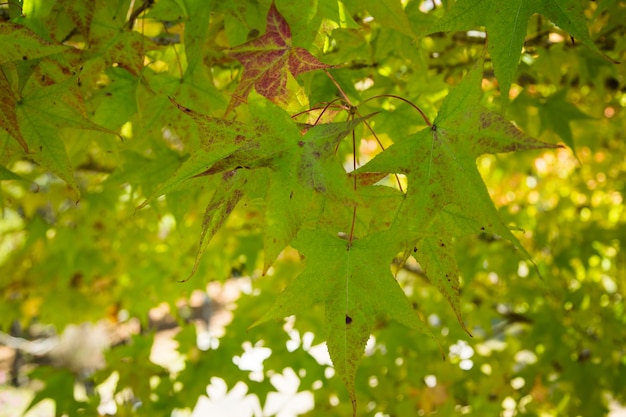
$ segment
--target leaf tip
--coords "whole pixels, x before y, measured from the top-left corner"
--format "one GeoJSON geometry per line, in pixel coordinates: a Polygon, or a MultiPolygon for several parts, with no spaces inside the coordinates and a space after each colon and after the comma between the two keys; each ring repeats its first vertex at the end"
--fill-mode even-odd
{"type": "Polygon", "coordinates": [[[269,309],[263,316],[258,319],[245,330],[248,331],[267,322],[273,318],[275,317],[272,315],[273,309],[269,309]]]}
{"type": "Polygon", "coordinates": [[[187,278],[177,280],[177,282],[181,283],[185,283],[187,282],[194,276],[197,269],[197,265],[194,265],[194,267],[191,272],[187,277],[187,278]]]}
{"type": "Polygon", "coordinates": [[[264,263],[264,265],[262,271],[262,276],[266,276],[268,272],[271,267],[273,262],[270,262],[266,260],[264,263]]]}
{"type": "Polygon", "coordinates": [[[195,274],[196,273],[199,266],[203,250],[201,247],[198,252],[196,256],[196,260],[195,261],[192,269],[187,278],[180,280],[177,282],[184,283],[190,280],[195,274]]]}

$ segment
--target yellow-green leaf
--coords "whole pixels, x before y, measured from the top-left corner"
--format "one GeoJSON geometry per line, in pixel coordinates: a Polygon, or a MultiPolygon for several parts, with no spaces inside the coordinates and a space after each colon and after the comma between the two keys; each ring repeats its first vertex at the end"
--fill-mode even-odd
{"type": "Polygon", "coordinates": [[[389,317],[412,329],[430,334],[390,271],[390,262],[400,249],[394,234],[389,232],[376,233],[356,239],[352,243],[322,231],[302,230],[293,244],[305,257],[306,269],[281,294],[272,308],[257,324],[267,321],[305,312],[318,302],[325,305],[325,323],[328,349],[335,368],[348,390],[356,416],[356,397],[354,381],[357,368],[376,319],[380,317],[389,317]]]}

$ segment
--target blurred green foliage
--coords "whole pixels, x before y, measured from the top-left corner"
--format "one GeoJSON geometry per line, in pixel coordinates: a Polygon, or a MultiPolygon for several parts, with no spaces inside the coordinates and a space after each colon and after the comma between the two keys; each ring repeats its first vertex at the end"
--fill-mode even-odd
{"type": "MultiPolygon", "coordinates": [[[[229,389],[242,380],[263,405],[275,388],[270,379],[291,367],[300,378],[299,391],[312,391],[316,407],[304,415],[351,416],[351,403],[340,378],[309,353],[326,338],[323,309],[315,307],[293,319],[248,328],[268,311],[279,294],[304,269],[297,251],[287,248],[266,275],[262,277],[266,175],[260,175],[204,251],[194,277],[182,284],[194,266],[206,206],[221,183],[221,176],[206,176],[183,182],[179,188],[137,210],[202,145],[196,124],[170,104],[168,96],[203,114],[221,117],[235,88],[241,66],[226,51],[263,32],[270,1],[199,2],[194,0],[41,2],[24,0],[0,5],[0,113],[0,204],[0,329],[6,334],[16,321],[25,329],[37,323],[53,324],[60,334],[67,324],[103,320],[115,329],[138,320],[141,329],[106,351],[107,367],[85,374],[60,367],[39,367],[28,376],[46,383],[34,399],[54,398],[58,415],[94,415],[101,399],[97,391],[76,399],[72,388],[75,382],[97,385],[114,378],[116,415],[171,415],[174,409],[191,411],[213,377],[223,379],[229,389]],[[181,329],[175,337],[184,366],[172,370],[149,360],[156,336],[148,312],[165,302],[181,329]],[[212,327],[208,345],[181,305],[210,286],[214,314],[231,312],[232,319],[212,327]],[[272,350],[259,373],[236,364],[252,345],[272,350]],[[235,287],[239,296],[224,296],[235,287]]],[[[605,415],[612,401],[626,403],[626,251],[626,140],[626,70],[605,57],[626,60],[626,4],[623,0],[568,1],[580,9],[595,51],[542,14],[529,14],[519,63],[514,55],[508,61],[509,96],[500,96],[497,66],[486,53],[481,105],[512,120],[523,132],[548,143],[565,143],[569,148],[482,156],[476,162],[501,217],[532,256],[538,270],[499,236],[485,233],[455,238],[455,253],[461,280],[459,309],[473,338],[466,334],[449,305],[414,260],[392,265],[392,271],[437,341],[381,316],[355,376],[360,416],[440,415],[573,416],[605,415]],[[442,361],[438,341],[447,355],[442,361]]],[[[332,75],[354,103],[387,93],[415,102],[432,121],[446,96],[485,53],[485,46],[507,41],[489,37],[490,22],[467,21],[472,27],[451,26],[447,18],[468,1],[339,2],[330,0],[295,2],[275,1],[291,26],[295,45],[307,49],[325,63],[339,66],[332,75]]],[[[360,105],[361,114],[383,111],[370,123],[384,146],[426,127],[412,107],[394,99],[378,99],[360,105]]],[[[294,114],[337,97],[337,88],[322,71],[288,79],[288,111],[294,114]]],[[[374,135],[359,127],[361,163],[378,153],[374,135]]],[[[352,148],[346,140],[337,151],[351,165],[352,148]]]]}

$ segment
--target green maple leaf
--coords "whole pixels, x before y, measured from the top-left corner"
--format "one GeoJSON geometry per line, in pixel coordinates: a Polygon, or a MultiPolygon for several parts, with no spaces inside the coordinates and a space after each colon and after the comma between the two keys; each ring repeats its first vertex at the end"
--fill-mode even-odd
{"type": "Polygon", "coordinates": [[[182,186],[185,181],[195,177],[230,171],[237,168],[253,168],[264,166],[265,159],[289,146],[290,138],[299,137],[298,129],[286,113],[277,107],[258,102],[250,103],[253,116],[252,120],[248,123],[209,116],[183,106],[174,100],[170,99],[177,108],[192,118],[197,127],[200,140],[200,147],[192,153],[176,172],[150,196],[141,204],[139,208],[143,207],[155,198],[175,190],[182,186]]]}
{"type": "Polygon", "coordinates": [[[293,244],[305,258],[306,268],[280,295],[274,305],[255,325],[271,320],[306,312],[316,303],[323,303],[325,307],[325,326],[327,333],[327,346],[336,371],[346,385],[356,414],[355,374],[376,319],[382,316],[387,316],[412,329],[430,334],[391,273],[389,264],[400,249],[395,235],[389,231],[371,234],[355,241],[349,247],[347,241],[322,231],[302,229],[293,244]]]}
{"type": "Polygon", "coordinates": [[[293,46],[290,27],[273,2],[267,16],[266,32],[258,38],[231,49],[230,55],[242,63],[244,68],[241,80],[233,94],[227,113],[239,105],[246,102],[249,94],[254,87],[258,93],[268,98],[284,96],[286,92],[286,85],[289,72],[295,77],[302,73],[318,69],[329,68],[330,66],[321,62],[305,49],[293,46]]]}
{"type": "Polygon", "coordinates": [[[360,201],[340,161],[335,154],[335,150],[341,140],[361,122],[372,115],[350,121],[313,126],[302,136],[290,141],[290,146],[283,151],[275,154],[268,164],[273,170],[270,179],[270,186],[267,197],[267,205],[265,221],[265,237],[264,241],[265,257],[264,272],[269,268],[281,250],[291,242],[298,232],[306,217],[310,215],[310,209],[316,192],[327,198],[344,205],[352,206],[360,201]]]}
{"type": "Polygon", "coordinates": [[[501,116],[478,105],[481,94],[480,83],[482,76],[481,66],[472,70],[460,85],[449,94],[442,104],[439,114],[431,127],[394,144],[359,170],[365,172],[403,173],[407,175],[409,186],[406,197],[397,220],[393,227],[400,236],[404,235],[408,245],[417,247],[420,260],[429,265],[432,272],[429,277],[449,301],[462,325],[458,302],[458,275],[451,251],[450,238],[470,234],[489,233],[501,236],[511,242],[529,259],[531,257],[499,217],[475,163],[477,157],[486,153],[498,153],[532,149],[555,148],[559,146],[541,142],[526,135],[501,116]],[[430,240],[419,243],[423,239],[430,240]]]}
{"type": "MultiPolygon", "coordinates": [[[[0,120],[4,128],[16,139],[35,161],[61,178],[79,193],[73,174],[73,170],[63,142],[63,129],[67,128],[99,131],[119,136],[114,132],[98,125],[85,118],[77,107],[81,101],[80,97],[74,96],[76,81],[76,76],[69,77],[61,82],[55,83],[49,72],[58,69],[54,66],[43,66],[47,62],[42,62],[39,67],[39,71],[29,78],[21,92],[19,99],[11,92],[4,92],[3,95],[8,101],[9,106],[14,105],[13,109],[9,108],[0,120]],[[17,119],[17,125],[7,127],[4,123],[13,123],[17,119]],[[15,126],[19,128],[18,132],[15,126]]],[[[8,104],[4,102],[3,107],[8,104]]]]}
{"type": "Polygon", "coordinates": [[[225,222],[243,196],[245,187],[247,182],[247,173],[240,170],[233,170],[223,174],[221,184],[216,189],[205,211],[202,224],[202,228],[199,247],[194,265],[190,274],[184,281],[189,280],[195,273],[200,263],[201,257],[212,238],[225,222]]]}
{"type": "Polygon", "coordinates": [[[445,297],[455,313],[458,321],[466,332],[471,335],[465,324],[461,314],[459,297],[460,287],[458,266],[452,249],[453,245],[452,239],[448,236],[430,236],[419,240],[415,245],[413,256],[420,264],[424,272],[438,289],[441,294],[445,297]]]}
{"type": "MultiPolygon", "coordinates": [[[[246,123],[208,116],[185,107],[171,100],[179,109],[190,116],[197,125],[201,141],[201,147],[192,154],[175,173],[138,207],[141,208],[160,195],[176,190],[187,180],[201,176],[232,172],[239,169],[252,170],[260,168],[271,168],[269,191],[268,189],[265,228],[265,272],[270,267],[282,249],[292,241],[307,216],[316,194],[321,194],[326,198],[351,206],[359,201],[339,158],[335,154],[336,147],[343,138],[367,117],[344,122],[307,126],[304,135],[284,111],[264,100],[251,102],[252,121],[246,123]]],[[[216,202],[208,204],[215,209],[207,210],[203,227],[200,255],[223,221],[216,222],[214,215],[219,217],[219,206],[216,202]]],[[[220,200],[228,199],[230,194],[221,192],[220,200]]]]}
{"type": "Polygon", "coordinates": [[[604,56],[594,43],[589,34],[583,8],[580,0],[458,0],[442,18],[427,30],[428,33],[447,31],[475,29],[480,26],[484,26],[489,37],[488,48],[493,62],[495,74],[499,82],[503,97],[508,97],[510,86],[515,76],[525,37],[529,18],[535,13],[542,14],[555,24],[596,52],[604,56]]]}
{"type": "MultiPolygon", "coordinates": [[[[77,25],[82,25],[91,22],[88,39],[89,47],[87,54],[93,54],[93,60],[89,64],[96,68],[89,68],[89,71],[100,71],[113,64],[120,66],[136,76],[140,75],[144,64],[144,54],[146,50],[153,47],[150,41],[139,33],[127,28],[126,17],[128,10],[128,5],[123,2],[113,5],[100,0],[95,0],[93,16],[89,10],[81,10],[78,16],[72,17],[77,25]]],[[[84,6],[89,9],[92,7],[84,6]]]]}
{"type": "Polygon", "coordinates": [[[72,0],[59,0],[59,4],[61,5],[68,15],[78,31],[86,38],[88,38],[91,27],[92,20],[94,15],[96,3],[95,1],[79,2],[72,0]]]}
{"type": "Polygon", "coordinates": [[[77,416],[76,410],[86,405],[86,403],[75,400],[72,393],[76,382],[76,378],[74,374],[66,369],[57,369],[47,365],[37,369],[30,374],[30,378],[42,380],[46,382],[44,388],[38,391],[32,399],[24,412],[25,413],[30,410],[42,401],[48,399],[54,400],[55,404],[55,411],[60,415],[66,414],[69,416],[77,416]]]}
{"type": "Polygon", "coordinates": [[[23,181],[28,182],[28,180],[16,174],[5,167],[1,165],[0,166],[0,181],[13,180],[23,181]]]}
{"type": "Polygon", "coordinates": [[[139,358],[149,357],[154,341],[154,334],[144,336],[132,335],[129,342],[122,346],[119,346],[106,352],[106,362],[112,364],[125,364],[116,368],[116,370],[119,374],[119,379],[116,386],[115,393],[130,388],[137,397],[141,399],[147,399],[153,393],[149,382],[151,376],[160,376],[167,375],[167,371],[159,365],[153,363],[149,361],[144,361],[139,358]]]}
{"type": "Polygon", "coordinates": [[[8,62],[24,60],[31,60],[55,54],[70,49],[68,46],[56,44],[50,42],[43,39],[26,27],[8,22],[0,22],[0,45],[4,45],[0,50],[0,65],[4,64],[8,62]]]}
{"type": "Polygon", "coordinates": [[[202,62],[205,55],[205,41],[209,36],[210,20],[213,6],[212,2],[185,2],[184,5],[186,9],[187,19],[185,26],[185,34],[184,38],[185,54],[187,61],[186,73],[191,75],[202,62]]]}

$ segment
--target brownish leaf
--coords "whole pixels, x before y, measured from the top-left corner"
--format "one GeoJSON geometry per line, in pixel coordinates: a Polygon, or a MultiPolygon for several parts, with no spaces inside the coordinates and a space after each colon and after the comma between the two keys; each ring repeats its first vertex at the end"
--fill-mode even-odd
{"type": "Polygon", "coordinates": [[[21,132],[19,129],[18,119],[15,110],[17,100],[9,83],[3,71],[0,68],[0,127],[2,128],[12,137],[18,142],[25,152],[29,153],[28,145],[21,132]]]}
{"type": "Polygon", "coordinates": [[[228,107],[226,114],[239,105],[246,102],[249,94],[254,86],[258,93],[268,98],[280,97],[286,93],[286,84],[289,72],[295,77],[302,73],[318,69],[328,68],[331,66],[321,62],[305,49],[298,47],[293,47],[290,26],[277,9],[273,2],[267,16],[267,22],[266,33],[258,38],[231,49],[230,55],[242,63],[244,68],[242,78],[234,93],[228,107]]]}

